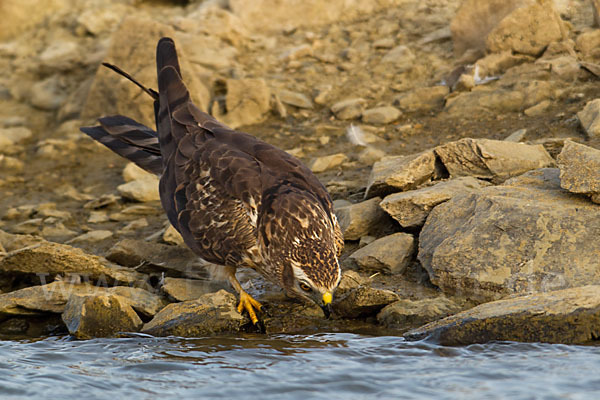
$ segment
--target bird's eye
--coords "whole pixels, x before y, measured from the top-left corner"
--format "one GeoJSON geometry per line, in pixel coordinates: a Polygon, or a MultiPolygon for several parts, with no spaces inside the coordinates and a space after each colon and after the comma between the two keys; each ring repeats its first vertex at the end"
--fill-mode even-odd
{"type": "Polygon", "coordinates": [[[312,290],[310,286],[305,283],[301,282],[299,285],[302,290],[306,292],[310,292],[312,290]]]}

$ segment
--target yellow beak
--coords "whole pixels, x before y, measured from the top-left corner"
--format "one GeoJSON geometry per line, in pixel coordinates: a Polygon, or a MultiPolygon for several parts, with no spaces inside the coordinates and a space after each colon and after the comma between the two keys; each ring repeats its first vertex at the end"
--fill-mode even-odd
{"type": "Polygon", "coordinates": [[[323,294],[323,304],[326,305],[330,304],[332,301],[332,294],[329,292],[327,292],[323,294]]]}

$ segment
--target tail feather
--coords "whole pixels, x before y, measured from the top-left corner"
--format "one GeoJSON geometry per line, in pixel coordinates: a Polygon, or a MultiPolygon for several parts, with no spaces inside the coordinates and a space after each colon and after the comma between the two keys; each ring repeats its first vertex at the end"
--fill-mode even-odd
{"type": "Polygon", "coordinates": [[[114,65],[109,63],[103,62],[102,65],[112,70],[118,74],[124,77],[136,85],[149,95],[155,100],[159,99],[158,98],[158,94],[154,89],[148,88],[143,85],[129,74],[118,67],[114,65]]]}
{"type": "Polygon", "coordinates": [[[118,115],[117,116],[105,117],[100,120],[101,125],[92,127],[82,127],[80,130],[121,156],[135,163],[142,168],[149,172],[159,175],[163,172],[162,158],[160,154],[160,147],[156,133],[149,128],[126,117],[118,115]]]}

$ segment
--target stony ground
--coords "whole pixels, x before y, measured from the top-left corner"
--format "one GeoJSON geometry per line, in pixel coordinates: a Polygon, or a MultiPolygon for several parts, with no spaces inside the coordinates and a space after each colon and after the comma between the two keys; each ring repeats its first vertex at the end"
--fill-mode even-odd
{"type": "MultiPolygon", "coordinates": [[[[337,295],[336,320],[321,321],[320,310],[293,302],[249,271],[241,274],[252,279],[248,285],[271,309],[265,323],[268,332],[328,329],[402,332],[481,303],[556,289],[575,290],[585,284],[600,284],[600,266],[594,259],[595,247],[585,239],[595,237],[597,206],[584,196],[567,194],[567,190],[597,198],[594,170],[600,138],[599,105],[590,102],[599,96],[600,31],[593,29],[593,7],[586,1],[506,2],[508,10],[486,9],[484,2],[450,0],[400,1],[311,2],[290,6],[267,0],[252,2],[175,2],[54,0],[23,14],[23,2],[5,1],[0,6],[6,21],[0,37],[0,127],[0,229],[6,232],[0,239],[0,334],[43,334],[50,324],[84,338],[142,329],[153,334],[203,335],[208,325],[215,331],[251,330],[246,319],[233,311],[234,298],[226,293],[210,294],[228,285],[177,279],[210,275],[167,228],[153,180],[77,131],[104,114],[121,113],[153,126],[151,101],[139,89],[99,65],[103,61],[115,63],[149,86],[155,86],[154,47],[159,36],[174,36],[183,60],[183,73],[197,103],[231,126],[247,131],[298,156],[317,173],[335,199],[347,242],[342,261],[347,274],[337,295]],[[58,296],[54,308],[44,304],[38,273],[63,292],[66,284],[71,294],[58,296]],[[90,295],[90,286],[71,282],[70,274],[87,277],[94,284],[105,275],[106,285],[122,288],[90,295]],[[114,320],[128,322],[99,333],[99,321],[114,320]],[[96,323],[78,320],[86,307],[99,315],[96,323]],[[587,145],[581,148],[569,140],[557,171],[555,160],[567,138],[587,145]],[[208,319],[180,321],[189,310],[208,319]],[[149,292],[130,294],[125,287],[142,287],[149,292]],[[527,30],[540,21],[553,21],[541,29],[527,30]],[[499,140],[458,141],[463,138],[499,140]],[[498,227],[494,233],[481,227],[498,227]]],[[[544,340],[585,342],[598,334],[588,321],[578,337],[539,336],[544,340]]]]}

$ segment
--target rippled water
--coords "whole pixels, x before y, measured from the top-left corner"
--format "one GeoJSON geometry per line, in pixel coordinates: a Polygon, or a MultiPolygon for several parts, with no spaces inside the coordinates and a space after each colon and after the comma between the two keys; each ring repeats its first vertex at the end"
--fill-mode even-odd
{"type": "Polygon", "coordinates": [[[67,338],[52,338],[36,341],[0,341],[0,399],[25,397],[62,399],[83,397],[87,399],[156,398],[334,399],[343,398],[365,399],[382,398],[405,399],[422,398],[575,399],[594,399],[600,392],[600,347],[535,344],[497,343],[464,347],[445,347],[426,342],[407,342],[397,337],[373,337],[350,334],[320,334],[307,336],[290,336],[189,339],[140,337],[78,341],[67,338]]]}

